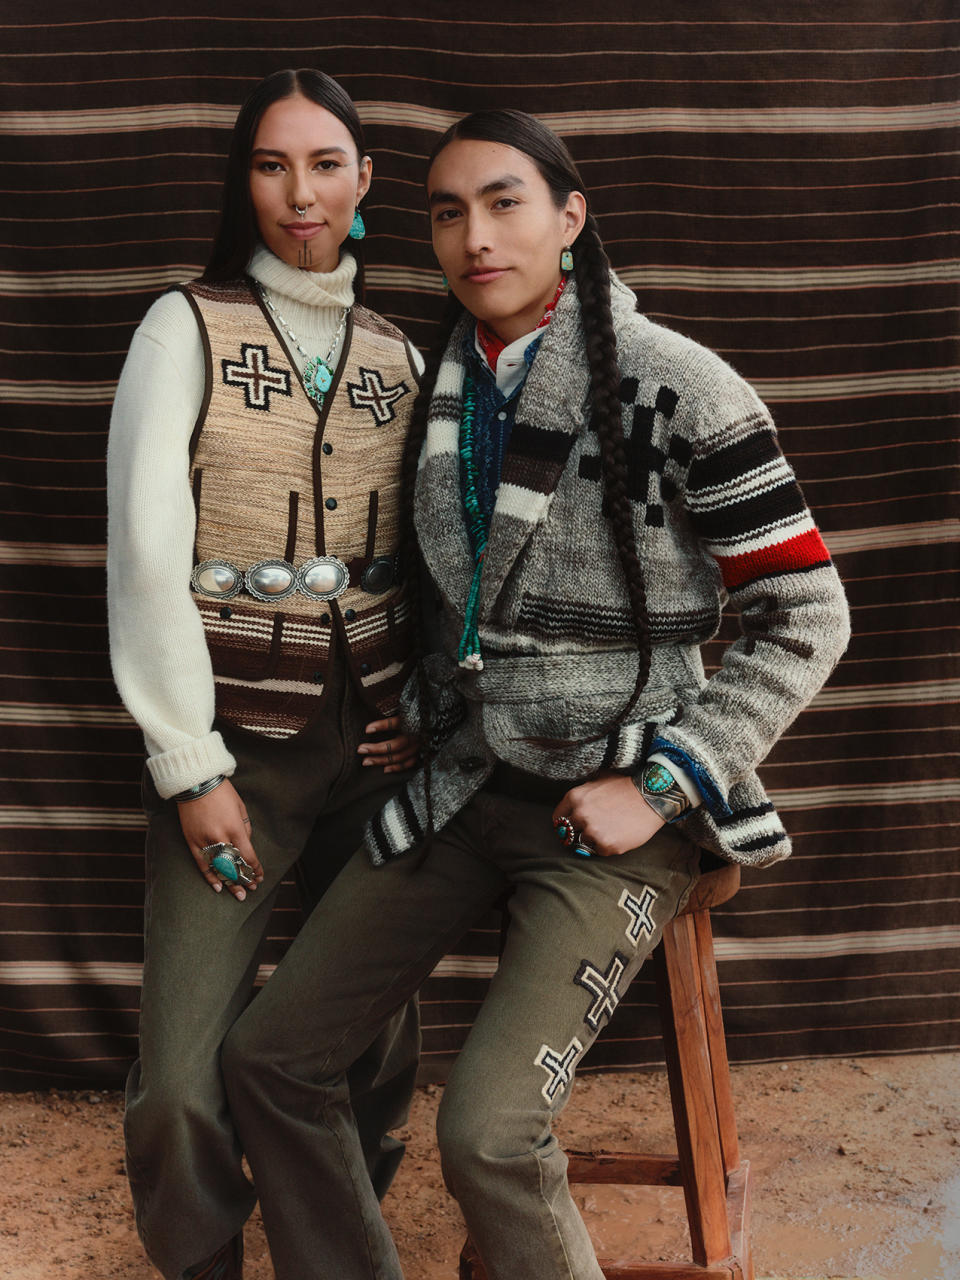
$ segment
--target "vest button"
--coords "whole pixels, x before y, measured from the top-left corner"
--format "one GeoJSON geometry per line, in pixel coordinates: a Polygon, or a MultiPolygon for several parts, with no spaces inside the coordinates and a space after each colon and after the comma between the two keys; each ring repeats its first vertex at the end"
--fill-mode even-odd
{"type": "Polygon", "coordinates": [[[356,616],[356,612],[353,608],[349,608],[344,611],[344,618],[348,621],[353,621],[356,616]]]}
{"type": "Polygon", "coordinates": [[[321,614],[319,619],[320,623],[324,625],[328,625],[331,621],[331,615],[328,613],[321,614]]]}
{"type": "Polygon", "coordinates": [[[338,504],[336,498],[329,498],[325,500],[325,507],[329,510],[335,510],[338,504]]]}
{"type": "Polygon", "coordinates": [[[322,452],[327,455],[332,454],[333,450],[333,446],[328,442],[324,442],[322,445],[322,452]]]}
{"type": "Polygon", "coordinates": [[[370,663],[364,662],[360,664],[359,670],[361,675],[365,676],[370,673],[370,663]]]}
{"type": "Polygon", "coordinates": [[[314,671],[312,678],[314,683],[323,684],[323,671],[314,671]]]}
{"type": "Polygon", "coordinates": [[[219,615],[221,619],[226,620],[232,616],[232,609],[228,606],[223,606],[219,611],[219,615]]]}

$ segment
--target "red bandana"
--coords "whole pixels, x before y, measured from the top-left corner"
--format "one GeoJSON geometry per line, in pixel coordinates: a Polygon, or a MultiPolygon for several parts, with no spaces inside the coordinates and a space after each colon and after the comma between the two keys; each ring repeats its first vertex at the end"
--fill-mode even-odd
{"type": "MultiPolygon", "coordinates": [[[[483,320],[477,322],[476,331],[477,339],[487,363],[492,372],[496,373],[497,362],[506,345],[488,326],[483,320]]],[[[567,276],[562,274],[556,293],[536,328],[541,329],[549,324],[566,284],[567,276]]]]}

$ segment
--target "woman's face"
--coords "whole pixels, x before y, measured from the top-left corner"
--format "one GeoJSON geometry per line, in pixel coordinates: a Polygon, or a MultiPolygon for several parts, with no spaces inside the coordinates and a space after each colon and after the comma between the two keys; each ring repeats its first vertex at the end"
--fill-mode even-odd
{"type": "Polygon", "coordinates": [[[433,161],[427,183],[434,251],[455,295],[474,316],[486,322],[502,341],[509,343],[535,329],[556,292],[561,273],[559,262],[562,248],[573,243],[585,223],[586,209],[583,194],[572,191],[561,209],[556,206],[550,189],[531,158],[512,147],[488,141],[454,139],[433,161]]]}
{"type": "Polygon", "coordinates": [[[249,174],[250,192],[260,236],[269,249],[286,263],[312,271],[329,272],[338,265],[340,244],[346,239],[357,204],[369,188],[373,162],[367,157],[358,158],[356,145],[346,125],[326,109],[298,94],[272,103],[262,115],[253,142],[249,174]],[[301,219],[297,207],[307,210],[301,219]]]}

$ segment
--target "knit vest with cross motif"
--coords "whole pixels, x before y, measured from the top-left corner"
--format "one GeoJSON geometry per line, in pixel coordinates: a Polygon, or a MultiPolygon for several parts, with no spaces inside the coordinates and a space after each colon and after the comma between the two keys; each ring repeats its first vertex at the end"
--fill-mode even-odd
{"type": "Polygon", "coordinates": [[[213,665],[218,719],[235,728],[282,740],[300,733],[318,715],[328,664],[341,649],[364,699],[382,715],[394,714],[409,664],[411,633],[403,587],[395,582],[375,594],[360,585],[372,560],[396,555],[401,457],[417,386],[408,346],[399,330],[363,307],[355,306],[348,319],[341,355],[320,411],[309,397],[272,321],[249,281],[222,284],[192,283],[182,288],[196,314],[205,349],[206,383],[203,403],[191,440],[191,481],[197,516],[195,563],[219,559],[244,571],[264,560],[282,560],[297,568],[317,556],[337,556],[350,570],[349,587],[337,599],[320,601],[298,592],[279,600],[261,601],[244,591],[227,600],[194,591],[213,665]]]}

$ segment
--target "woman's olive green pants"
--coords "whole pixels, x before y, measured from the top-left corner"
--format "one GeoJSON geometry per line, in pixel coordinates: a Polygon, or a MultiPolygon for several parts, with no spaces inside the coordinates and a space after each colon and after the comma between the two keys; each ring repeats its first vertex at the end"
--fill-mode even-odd
{"type": "MultiPolygon", "coordinates": [[[[249,1001],[279,884],[296,864],[308,906],[321,897],[360,842],[364,821],[394,793],[399,775],[385,775],[380,766],[363,767],[356,752],[365,724],[375,717],[332,664],[319,720],[298,738],[284,742],[223,730],[238,765],[233,780],[252,822],[251,840],[266,873],[262,885],[239,903],[228,892],[215,893],[201,877],[183,839],[174,803],[160,801],[148,780],[144,788],[148,818],[145,947],[139,1057],[128,1078],[125,1126],[127,1165],[139,1231],[147,1253],[166,1280],[179,1280],[185,1271],[206,1259],[241,1229],[256,1201],[256,1192],[241,1167],[242,1148],[224,1091],[220,1046],[249,1001]]],[[[348,1071],[349,1103],[365,1167],[377,1195],[383,1196],[402,1155],[402,1146],[386,1133],[405,1122],[419,1055],[419,1027],[414,1000],[398,1008],[348,1071]]],[[[295,1010],[286,1031],[295,1038],[301,1034],[295,1010]]],[[[322,933],[312,944],[324,948],[322,933]]]]}

